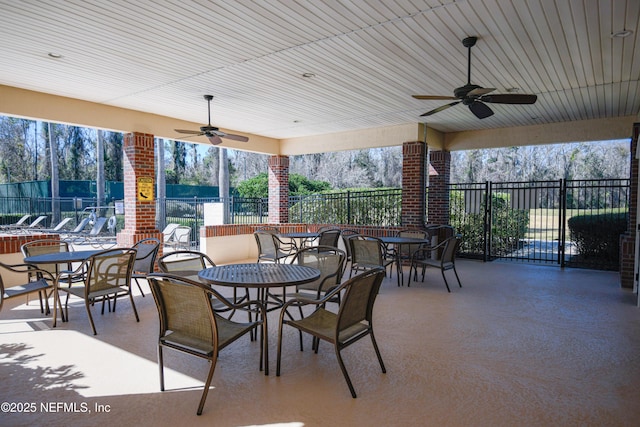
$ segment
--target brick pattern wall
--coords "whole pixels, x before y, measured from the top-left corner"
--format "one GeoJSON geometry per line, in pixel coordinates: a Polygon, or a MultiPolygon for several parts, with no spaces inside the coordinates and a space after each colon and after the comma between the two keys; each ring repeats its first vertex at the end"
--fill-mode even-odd
{"type": "Polygon", "coordinates": [[[413,142],[404,142],[403,147],[402,192],[401,223],[403,227],[421,228],[424,226],[425,218],[425,194],[426,182],[425,178],[428,170],[426,155],[427,149],[426,144],[420,141],[413,142]]]}
{"type": "Polygon", "coordinates": [[[281,233],[304,232],[318,232],[321,227],[328,227],[352,230],[364,235],[377,237],[390,236],[395,236],[398,231],[407,227],[396,227],[390,226],[386,227],[349,225],[339,224],[313,224],[291,223],[286,224],[272,223],[267,224],[253,224],[231,225],[216,225],[201,227],[200,232],[201,238],[242,235],[243,234],[251,234],[263,227],[276,226],[281,233]]]}
{"type": "Polygon", "coordinates": [[[289,156],[270,156],[268,163],[269,170],[268,173],[269,197],[269,214],[268,218],[270,224],[288,223],[288,209],[289,187],[289,156]]]}
{"type": "Polygon", "coordinates": [[[48,239],[59,240],[59,234],[32,233],[26,234],[8,234],[0,233],[0,254],[6,254],[21,253],[20,247],[24,244],[35,240],[48,239]]]}
{"type": "Polygon", "coordinates": [[[620,236],[620,283],[623,288],[633,288],[634,283],[635,265],[635,249],[636,237],[637,209],[638,175],[638,170],[639,162],[635,155],[638,148],[638,140],[640,132],[640,123],[634,123],[631,144],[631,164],[629,212],[629,217],[628,232],[620,236]]]}
{"type": "Polygon", "coordinates": [[[141,239],[154,237],[163,240],[162,234],[156,227],[156,207],[155,194],[151,201],[138,200],[138,178],[151,178],[155,184],[154,139],[153,135],[135,132],[124,135],[123,146],[124,201],[125,217],[125,227],[118,233],[117,240],[118,246],[129,247],[141,239]]]}
{"type": "Polygon", "coordinates": [[[449,224],[450,212],[448,186],[450,182],[450,168],[451,156],[449,151],[430,151],[430,164],[438,175],[429,175],[428,206],[428,223],[433,224],[449,224]]]}

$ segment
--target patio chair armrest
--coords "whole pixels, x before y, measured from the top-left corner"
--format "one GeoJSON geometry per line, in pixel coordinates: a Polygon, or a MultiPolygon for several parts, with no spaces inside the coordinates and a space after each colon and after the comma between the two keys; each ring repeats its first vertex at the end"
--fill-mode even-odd
{"type": "Polygon", "coordinates": [[[45,270],[39,268],[35,265],[26,263],[14,264],[10,265],[8,264],[0,263],[0,267],[12,272],[16,273],[37,274],[38,276],[47,280],[53,281],[54,279],[53,275],[49,272],[45,270]]]}

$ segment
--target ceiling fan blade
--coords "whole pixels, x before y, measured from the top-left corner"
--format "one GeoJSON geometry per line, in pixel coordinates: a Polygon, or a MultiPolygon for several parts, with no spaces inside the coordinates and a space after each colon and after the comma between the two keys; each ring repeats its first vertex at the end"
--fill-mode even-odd
{"type": "Polygon", "coordinates": [[[467,96],[481,96],[489,93],[496,90],[496,88],[477,88],[472,90],[467,93],[467,96]]]}
{"type": "Polygon", "coordinates": [[[223,142],[220,136],[214,134],[212,135],[207,135],[207,137],[212,145],[218,145],[222,143],[223,142]]]}
{"type": "Polygon", "coordinates": [[[482,119],[487,118],[495,113],[485,104],[479,101],[475,101],[470,104],[469,108],[471,111],[477,118],[482,119]]]}
{"type": "Polygon", "coordinates": [[[457,101],[455,102],[449,103],[432,110],[421,115],[421,117],[428,116],[437,113],[455,105],[460,103],[462,101],[457,101]]]}
{"type": "Polygon", "coordinates": [[[481,101],[486,102],[492,103],[509,104],[534,104],[537,100],[537,95],[531,94],[497,94],[495,95],[489,95],[481,97],[481,101]]]}
{"type": "Polygon", "coordinates": [[[225,134],[220,136],[223,138],[224,138],[242,142],[248,142],[249,138],[244,136],[237,135],[231,134],[225,134]]]}
{"type": "Polygon", "coordinates": [[[184,134],[199,135],[203,135],[204,133],[200,131],[191,130],[175,129],[173,131],[184,134]]]}
{"type": "Polygon", "coordinates": [[[426,100],[456,100],[457,98],[451,96],[447,96],[427,95],[412,95],[415,99],[426,100]]]}

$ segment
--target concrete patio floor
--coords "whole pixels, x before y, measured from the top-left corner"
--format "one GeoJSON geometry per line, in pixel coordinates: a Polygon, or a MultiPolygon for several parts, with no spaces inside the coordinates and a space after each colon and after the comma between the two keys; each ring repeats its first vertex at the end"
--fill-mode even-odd
{"type": "Polygon", "coordinates": [[[51,330],[51,319],[40,314],[37,302],[8,301],[0,314],[0,401],[16,403],[10,408],[23,413],[0,411],[0,426],[84,426],[109,424],[119,426],[209,425],[220,426],[571,426],[637,426],[640,422],[640,313],[635,294],[618,286],[618,273],[530,265],[459,260],[459,271],[464,287],[452,286],[452,293],[447,293],[438,270],[429,270],[425,283],[397,288],[395,276],[385,279],[374,312],[376,336],[388,371],[382,375],[369,339],[364,339],[342,352],[359,398],[352,400],[331,346],[322,342],[318,355],[310,351],[310,338],[305,339],[305,352],[299,352],[296,332],[290,331],[285,335],[282,377],[275,377],[277,312],[269,317],[271,376],[258,371],[259,345],[245,338],[222,350],[202,417],[195,414],[208,363],[187,355],[166,351],[166,391],[160,393],[156,357],[157,314],[151,295],[134,297],[141,319],[136,323],[128,300],[119,301],[117,312],[100,315],[96,305],[94,313],[98,335],[93,337],[83,305],[75,301],[70,308],[70,321],[51,330]]]}

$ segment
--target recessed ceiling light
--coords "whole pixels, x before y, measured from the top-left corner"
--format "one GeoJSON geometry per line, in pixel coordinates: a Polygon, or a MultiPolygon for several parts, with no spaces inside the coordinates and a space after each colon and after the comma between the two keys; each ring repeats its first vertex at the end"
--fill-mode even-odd
{"type": "Polygon", "coordinates": [[[512,87],[510,88],[506,88],[506,92],[511,93],[515,93],[519,92],[520,88],[516,87],[512,87]]]}
{"type": "Polygon", "coordinates": [[[58,59],[62,58],[62,55],[58,53],[52,52],[48,53],[49,58],[58,59]]]}
{"type": "Polygon", "coordinates": [[[302,121],[298,120],[293,120],[293,123],[299,123],[302,121]]]}
{"type": "Polygon", "coordinates": [[[623,29],[625,30],[614,32],[611,35],[612,38],[625,38],[633,34],[633,31],[631,30],[623,29]]]}
{"type": "Polygon", "coordinates": [[[310,72],[306,72],[302,74],[302,77],[305,78],[311,78],[315,77],[315,74],[310,72]]]}

